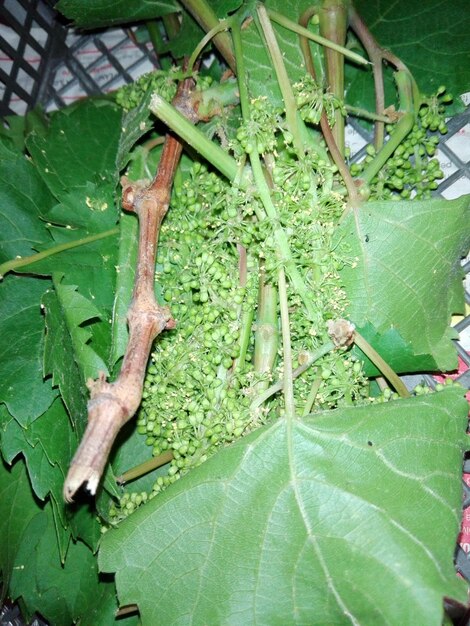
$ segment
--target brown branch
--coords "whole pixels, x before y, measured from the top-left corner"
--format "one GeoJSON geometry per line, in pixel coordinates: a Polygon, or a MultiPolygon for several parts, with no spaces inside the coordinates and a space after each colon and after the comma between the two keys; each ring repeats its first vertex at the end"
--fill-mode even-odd
{"type": "MultiPolygon", "coordinates": [[[[131,183],[124,177],[121,181],[123,188],[123,209],[137,213],[140,227],[136,276],[132,298],[127,317],[129,329],[129,340],[119,377],[112,383],[107,382],[103,372],[96,381],[88,380],[87,385],[90,390],[90,399],[88,405],[88,423],[80,445],[73,459],[65,481],[63,493],[66,501],[70,502],[80,487],[85,486],[91,494],[95,493],[114,441],[120,429],[135,413],[140,403],[147,363],[154,339],[166,328],[174,328],[175,324],[168,307],[162,307],[157,304],[154,293],[154,275],[158,236],[161,223],[168,209],[173,178],[182,152],[182,142],[172,135],[167,135],[156,175],[150,186],[144,186],[143,182],[131,183]]],[[[195,122],[193,111],[184,106],[192,81],[188,79],[180,85],[174,104],[195,122]]]]}

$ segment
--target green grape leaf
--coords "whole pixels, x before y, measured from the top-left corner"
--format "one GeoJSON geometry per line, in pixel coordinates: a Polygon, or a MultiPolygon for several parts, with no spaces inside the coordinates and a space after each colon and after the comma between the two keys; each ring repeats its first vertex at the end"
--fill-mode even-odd
{"type": "Polygon", "coordinates": [[[41,503],[33,496],[23,461],[17,461],[10,470],[2,463],[0,467],[0,563],[5,589],[9,588],[9,596],[14,600],[21,598],[26,618],[30,618],[36,611],[56,626],[68,626],[83,616],[82,624],[115,624],[114,616],[117,609],[114,585],[98,575],[95,555],[81,542],[70,542],[64,563],[57,547],[54,515],[50,502],[41,503]]]}
{"type": "Polygon", "coordinates": [[[40,306],[42,296],[51,283],[45,280],[39,281],[33,278],[8,276],[0,284],[0,403],[4,403],[12,416],[16,418],[21,425],[25,427],[47,410],[58,393],[52,389],[51,380],[43,380],[44,322],[40,306]]]}
{"type": "Polygon", "coordinates": [[[19,256],[24,256],[32,254],[40,243],[51,244],[51,238],[41,221],[48,209],[55,203],[53,197],[37,172],[32,163],[27,160],[21,152],[8,147],[0,140],[0,263],[19,256]]]}
{"type": "MultiPolygon", "coordinates": [[[[468,70],[470,62],[470,41],[468,35],[470,27],[470,17],[467,0],[455,0],[451,2],[443,3],[439,0],[429,0],[423,3],[419,0],[409,0],[405,5],[401,3],[391,3],[384,0],[373,2],[366,0],[355,0],[355,7],[380,45],[386,49],[392,50],[407,66],[416,80],[421,91],[427,94],[434,93],[439,85],[444,84],[450,93],[458,96],[470,90],[470,74],[468,70]]],[[[351,82],[348,88],[348,101],[357,106],[367,106],[368,102],[364,100],[363,94],[368,93],[368,100],[373,96],[373,84],[371,80],[367,90],[364,84],[364,71],[351,67],[351,82]]]]}
{"type": "MultiPolygon", "coordinates": [[[[63,484],[68,467],[77,443],[75,435],[71,429],[68,416],[60,399],[56,399],[48,410],[26,428],[21,427],[19,423],[9,414],[4,405],[0,407],[0,445],[4,459],[11,464],[18,454],[23,454],[32,488],[38,499],[43,500],[50,494],[56,522],[57,539],[62,561],[65,557],[71,532],[63,532],[69,525],[62,494],[63,484]]],[[[99,537],[99,523],[88,513],[86,523],[74,524],[72,530],[74,536],[80,536],[94,549],[99,537]]]]}
{"type": "MultiPolygon", "coordinates": [[[[71,233],[66,233],[74,236],[77,240],[84,237],[106,231],[114,227],[119,216],[115,195],[115,180],[98,183],[86,182],[79,187],[75,187],[69,192],[62,192],[59,204],[55,204],[46,214],[48,222],[71,231],[71,233]]],[[[63,228],[57,231],[50,224],[49,228],[52,235],[63,234],[63,228]]]]}
{"type": "MultiPolygon", "coordinates": [[[[1,439],[2,445],[2,453],[6,461],[11,464],[18,454],[23,454],[34,493],[40,500],[44,500],[53,488],[58,499],[62,499],[61,492],[61,484],[64,477],[61,472],[57,473],[57,467],[49,461],[41,442],[34,441],[34,445],[28,439],[30,429],[24,429],[11,415],[9,421],[4,425],[1,439]]],[[[50,425],[51,421],[47,416],[57,417],[54,405],[61,401],[58,400],[39,418],[32,423],[31,430],[42,419],[50,425]]],[[[61,427],[59,422],[55,427],[61,427]]],[[[68,431],[71,428],[67,425],[68,431]]]]}
{"type": "MultiPolygon", "coordinates": [[[[346,314],[359,330],[396,372],[432,370],[453,370],[457,365],[457,356],[451,340],[455,335],[449,328],[451,314],[463,312],[464,304],[460,258],[468,249],[470,242],[468,227],[470,212],[470,195],[455,200],[435,199],[423,201],[375,201],[364,204],[355,215],[351,212],[340,227],[338,237],[349,246],[351,255],[357,259],[357,267],[347,266],[340,272],[350,304],[346,314]]],[[[377,370],[368,363],[367,371],[368,375],[376,374],[377,370]]]]}
{"type": "Polygon", "coordinates": [[[21,427],[17,421],[10,415],[4,405],[0,405],[0,446],[3,457],[8,464],[12,463],[18,454],[22,454],[26,463],[32,487],[37,498],[44,500],[50,495],[56,521],[59,550],[64,559],[71,531],[73,537],[81,539],[94,551],[101,536],[100,527],[95,516],[88,506],[79,505],[65,506],[62,493],[64,480],[72,457],[77,446],[77,438],[70,425],[69,417],[61,400],[57,398],[46,412],[25,428],[21,427]],[[70,533],[64,533],[65,528],[70,528],[70,533]]]}
{"type": "Polygon", "coordinates": [[[122,110],[109,100],[83,100],[72,107],[57,112],[53,115],[46,135],[30,134],[26,143],[38,171],[53,194],[61,201],[63,193],[91,182],[102,186],[104,182],[114,182],[116,178],[116,158],[121,135],[121,126],[122,110]]]}
{"type": "Polygon", "coordinates": [[[22,153],[25,151],[25,141],[28,135],[34,131],[39,135],[47,132],[48,122],[48,118],[44,111],[39,107],[29,111],[24,115],[10,115],[2,117],[3,124],[0,128],[0,139],[6,140],[6,144],[22,153]]]}
{"type": "Polygon", "coordinates": [[[443,596],[466,601],[466,585],[455,576],[453,556],[460,518],[462,457],[467,443],[465,432],[468,406],[460,390],[454,388],[431,396],[319,413],[302,420],[278,420],[221,451],[166,490],[104,536],[99,553],[100,570],[115,573],[120,604],[138,603],[144,626],[160,623],[185,624],[323,624],[374,626],[379,623],[400,626],[411,623],[441,626],[443,596]]]}

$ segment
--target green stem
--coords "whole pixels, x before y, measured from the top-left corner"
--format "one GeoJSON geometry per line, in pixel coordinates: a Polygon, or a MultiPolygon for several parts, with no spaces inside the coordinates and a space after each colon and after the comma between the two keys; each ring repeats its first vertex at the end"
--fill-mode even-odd
{"type": "Polygon", "coordinates": [[[410,393],[403,382],[395,372],[378,353],[356,329],[354,336],[354,342],[392,385],[401,397],[410,397],[410,393]]]}
{"type": "MultiPolygon", "coordinates": [[[[346,6],[344,0],[323,0],[319,10],[320,26],[320,33],[327,39],[343,47],[345,43],[348,24],[348,11],[346,6]]],[[[342,101],[344,98],[344,56],[331,48],[325,48],[326,74],[326,79],[329,90],[342,101]]],[[[342,159],[344,157],[344,149],[345,145],[344,132],[344,118],[340,110],[336,108],[334,116],[334,123],[331,129],[334,140],[342,159]]]]}
{"type": "Polygon", "coordinates": [[[340,53],[345,57],[361,65],[370,65],[369,61],[358,54],[353,52],[346,48],[320,36],[313,33],[295,22],[290,20],[278,12],[272,10],[268,10],[268,14],[271,21],[275,22],[284,27],[315,42],[340,53]]]}
{"type": "MultiPolygon", "coordinates": [[[[271,375],[273,369],[277,354],[279,342],[279,336],[277,310],[277,289],[272,285],[264,283],[264,272],[260,273],[259,297],[257,313],[255,336],[254,365],[255,372],[263,375],[271,375]]],[[[268,376],[263,379],[258,381],[254,387],[254,392],[265,390],[269,384],[268,376]]]]}
{"type": "Polygon", "coordinates": [[[320,387],[322,383],[322,379],[319,377],[314,380],[313,382],[307,399],[302,413],[302,417],[305,417],[310,414],[312,407],[320,387]]]}
{"type": "Polygon", "coordinates": [[[241,33],[241,25],[235,18],[232,22],[231,30],[237,69],[237,74],[240,104],[243,118],[247,121],[250,117],[250,104],[246,78],[246,74],[243,51],[241,33]]]}
{"type": "Polygon", "coordinates": [[[159,57],[159,50],[161,50],[163,46],[163,41],[160,32],[157,20],[150,20],[145,22],[145,25],[148,31],[149,35],[155,54],[159,57]]]}
{"type": "Polygon", "coordinates": [[[168,463],[173,459],[173,455],[172,451],[166,451],[161,454],[148,460],[141,464],[127,471],[120,476],[116,477],[116,482],[123,484],[129,482],[149,473],[154,470],[168,463]]]}
{"type": "Polygon", "coordinates": [[[295,407],[293,385],[293,380],[292,358],[289,317],[287,288],[284,269],[281,267],[279,271],[279,276],[278,280],[279,286],[279,297],[282,335],[283,357],[283,387],[285,410],[286,418],[291,421],[295,416],[295,407]]]}
{"type": "MultiPolygon", "coordinates": [[[[295,290],[301,297],[310,319],[314,319],[315,311],[310,294],[292,258],[287,235],[279,223],[277,212],[272,200],[270,191],[264,175],[256,144],[249,156],[255,183],[263,206],[267,216],[273,223],[273,229],[281,261],[285,264],[289,277],[293,284],[295,290]]],[[[232,26],[232,33],[238,72],[238,80],[241,106],[243,118],[247,120],[250,119],[250,103],[246,80],[246,74],[243,53],[240,27],[239,23],[234,22],[232,26]]],[[[257,214],[257,218],[261,220],[264,216],[257,214]]]]}
{"type": "MultiPolygon", "coordinates": [[[[350,14],[350,21],[351,27],[354,31],[363,45],[373,66],[373,71],[375,94],[376,114],[380,115],[383,113],[385,106],[384,83],[383,78],[383,50],[379,46],[355,8],[351,5],[350,14]]],[[[377,151],[382,148],[384,139],[384,123],[380,120],[375,120],[374,145],[377,151]]]]}
{"type": "Polygon", "coordinates": [[[304,149],[299,126],[299,118],[296,104],[290,81],[285,66],[279,46],[266,9],[262,4],[257,5],[257,11],[260,25],[266,41],[267,47],[273,63],[285,106],[287,124],[290,132],[292,133],[294,145],[298,155],[304,154],[304,149]]]}
{"type": "Polygon", "coordinates": [[[178,13],[170,13],[162,16],[162,20],[165,28],[168,39],[171,40],[177,36],[181,27],[181,24],[179,20],[178,13]]]}
{"type": "MultiPolygon", "coordinates": [[[[320,85],[324,83],[324,69],[317,53],[314,60],[310,47],[309,40],[303,35],[299,37],[299,41],[305,63],[306,70],[312,77],[316,76],[320,85]]],[[[318,6],[311,6],[301,16],[299,19],[300,26],[306,29],[308,26],[312,17],[317,16],[318,18],[318,6]]]]}
{"type": "Polygon", "coordinates": [[[394,76],[400,99],[400,110],[405,112],[398,122],[391,137],[365,169],[359,179],[366,183],[370,183],[406,136],[409,134],[415,122],[417,107],[417,91],[416,86],[410,74],[407,70],[401,70],[396,72],[394,76]]]}
{"type": "MultiPolygon", "coordinates": [[[[321,114],[320,124],[324,139],[329,149],[330,155],[325,154],[324,159],[328,160],[330,156],[337,167],[340,174],[344,181],[351,204],[354,206],[359,206],[359,199],[354,181],[344,161],[344,157],[337,145],[332,130],[329,125],[328,118],[324,109],[321,114]]],[[[317,75],[309,44],[305,37],[300,36],[300,42],[306,68],[314,80],[318,82],[317,75]]],[[[325,181],[325,188],[331,190],[333,179],[331,171],[325,181]]],[[[300,17],[303,21],[310,19],[310,10],[300,17]]]]}
{"type": "MultiPolygon", "coordinates": [[[[309,354],[306,361],[292,372],[293,381],[302,374],[314,363],[328,353],[336,348],[336,347],[332,341],[327,341],[326,343],[316,350],[309,354]]],[[[283,389],[284,384],[284,380],[282,379],[268,388],[263,394],[253,399],[250,407],[252,411],[260,406],[273,395],[283,389]]]]}
{"type": "Polygon", "coordinates": [[[238,371],[239,367],[243,368],[245,364],[248,347],[250,343],[254,314],[254,309],[251,307],[243,312],[240,323],[240,336],[239,338],[240,354],[234,361],[232,372],[235,373],[238,371]]]}
{"type": "Polygon", "coordinates": [[[173,106],[156,94],[154,94],[150,104],[150,110],[162,121],[181,138],[198,152],[226,177],[232,182],[237,175],[238,169],[238,163],[226,152],[219,146],[209,139],[173,106]]]}
{"type": "MultiPolygon", "coordinates": [[[[247,351],[249,346],[252,332],[252,327],[254,315],[254,310],[252,306],[248,308],[244,308],[242,304],[239,308],[241,312],[239,345],[240,349],[239,355],[233,362],[232,373],[236,372],[240,366],[243,368],[245,364],[247,351]]],[[[246,248],[240,244],[237,244],[237,246],[239,257],[239,286],[246,288],[248,277],[248,258],[246,248]]]]}
{"type": "Polygon", "coordinates": [[[374,113],[362,108],[356,107],[346,104],[345,106],[347,113],[355,117],[358,117],[362,119],[366,119],[372,121],[379,121],[386,124],[391,124],[395,122],[386,115],[381,115],[374,113]]]}
{"type": "Polygon", "coordinates": [[[249,154],[254,178],[260,198],[266,212],[268,218],[272,220],[273,224],[273,232],[278,248],[278,252],[279,258],[285,267],[294,289],[301,298],[306,309],[309,319],[314,320],[316,310],[313,303],[311,291],[307,287],[303,279],[295,262],[293,261],[287,235],[284,229],[279,224],[279,220],[276,209],[273,203],[268,186],[265,179],[256,145],[250,155],[249,154]]]}
{"type": "MultiPolygon", "coordinates": [[[[181,4],[186,8],[203,29],[207,32],[215,28],[219,23],[219,19],[209,4],[206,0],[181,0],[181,4]]],[[[230,37],[227,33],[221,32],[214,37],[214,43],[235,75],[237,70],[232,44],[230,37]]]]}
{"type": "Polygon", "coordinates": [[[398,146],[409,133],[413,127],[415,119],[413,113],[405,113],[403,117],[398,122],[391,137],[374,158],[366,167],[360,176],[359,179],[365,183],[369,184],[383,167],[387,161],[391,156],[398,146]]]}
{"type": "Polygon", "coordinates": [[[70,242],[54,246],[45,250],[26,257],[15,258],[0,265],[0,280],[9,272],[17,269],[40,261],[48,257],[70,249],[72,249],[119,233],[119,227],[114,228],[103,232],[70,242]]]}
{"type": "Polygon", "coordinates": [[[209,30],[196,47],[189,59],[188,64],[188,70],[187,68],[188,75],[191,75],[193,71],[193,67],[197,59],[204,49],[209,42],[219,33],[223,31],[227,30],[229,22],[226,20],[222,20],[217,24],[210,30],[209,30]]]}

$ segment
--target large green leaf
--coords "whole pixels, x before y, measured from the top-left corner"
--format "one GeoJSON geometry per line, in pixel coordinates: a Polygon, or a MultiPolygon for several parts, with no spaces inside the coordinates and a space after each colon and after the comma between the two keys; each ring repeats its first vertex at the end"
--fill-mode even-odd
{"type": "Polygon", "coordinates": [[[452,389],[441,394],[378,405],[325,412],[292,423],[282,419],[255,432],[211,458],[105,535],[99,554],[100,570],[115,572],[120,603],[138,603],[144,626],[159,624],[270,624],[349,625],[353,623],[363,626],[417,624],[440,626],[444,595],[465,602],[466,586],[456,578],[452,560],[459,523],[461,499],[460,476],[463,452],[467,443],[465,434],[467,406],[461,391],[452,389]]]}
{"type": "Polygon", "coordinates": [[[56,502],[62,502],[62,486],[66,471],[76,444],[76,440],[68,422],[68,418],[60,399],[56,399],[49,409],[30,425],[29,429],[22,428],[16,420],[10,417],[7,422],[3,416],[1,443],[3,456],[10,465],[20,452],[24,457],[34,493],[40,500],[44,500],[49,493],[53,493],[56,502]]]}
{"type": "MultiPolygon", "coordinates": [[[[3,405],[0,409],[0,445],[3,457],[9,464],[21,453],[26,464],[32,488],[38,499],[43,500],[50,494],[56,528],[57,545],[63,562],[70,541],[70,531],[64,532],[68,525],[63,501],[62,488],[64,478],[72,452],[76,445],[76,441],[70,426],[67,414],[60,400],[56,399],[49,409],[27,428],[23,428],[8,412],[3,405]]],[[[88,518],[89,524],[96,525],[96,521],[88,518]]],[[[89,529],[86,529],[86,535],[89,535],[89,529]]]]}
{"type": "Polygon", "coordinates": [[[25,141],[29,133],[35,131],[38,135],[47,132],[48,121],[47,116],[40,107],[28,111],[24,116],[14,115],[4,116],[2,119],[3,123],[0,128],[0,137],[5,140],[11,146],[22,152],[25,150],[25,141]]]}
{"type": "MultiPolygon", "coordinates": [[[[435,91],[439,85],[445,84],[450,92],[457,96],[470,90],[470,40],[468,36],[470,29],[470,17],[467,0],[454,0],[450,3],[439,0],[409,0],[405,3],[396,2],[391,3],[386,0],[371,2],[367,0],[355,0],[355,5],[374,36],[384,48],[392,50],[409,68],[422,91],[429,94],[435,91]]],[[[357,70],[356,75],[358,81],[356,86],[354,79],[350,88],[350,95],[353,99],[362,92],[361,70],[357,70]]],[[[365,105],[363,99],[358,99],[357,106],[365,105]]],[[[372,84],[369,90],[372,95],[372,84]]]]}
{"type": "Polygon", "coordinates": [[[8,276],[0,284],[0,402],[5,404],[12,415],[24,426],[32,422],[48,408],[57,394],[52,388],[51,380],[43,380],[44,323],[40,305],[42,296],[50,285],[49,281],[23,277],[8,276]]]}
{"type": "MultiPolygon", "coordinates": [[[[357,259],[357,263],[344,268],[341,273],[350,305],[347,314],[361,332],[396,371],[451,370],[457,366],[457,356],[451,340],[455,335],[449,327],[451,315],[463,311],[464,305],[460,259],[470,245],[469,219],[470,215],[470,195],[455,200],[435,199],[425,201],[367,202],[355,213],[351,212],[344,221],[338,234],[339,238],[349,245],[352,256],[357,259]]],[[[368,373],[378,373],[369,365],[368,373]]]]}
{"type": "Polygon", "coordinates": [[[73,351],[73,357],[81,370],[85,379],[91,378],[96,379],[101,371],[108,374],[106,366],[89,344],[91,333],[86,323],[102,315],[94,304],[79,293],[75,285],[65,285],[56,280],[54,284],[55,290],[62,312],[62,321],[55,320],[56,325],[61,322],[66,323],[73,351]]]}

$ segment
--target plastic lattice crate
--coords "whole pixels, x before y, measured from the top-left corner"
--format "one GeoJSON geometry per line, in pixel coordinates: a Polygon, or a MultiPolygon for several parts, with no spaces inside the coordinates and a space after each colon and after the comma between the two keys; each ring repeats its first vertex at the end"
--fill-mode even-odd
{"type": "Polygon", "coordinates": [[[42,105],[46,111],[62,107],[78,98],[111,91],[158,66],[158,61],[151,48],[137,42],[133,29],[115,28],[89,34],[78,33],[66,27],[57,14],[49,5],[41,0],[3,0],[0,5],[0,116],[4,116],[15,113],[22,114],[37,105],[42,105]]]}

